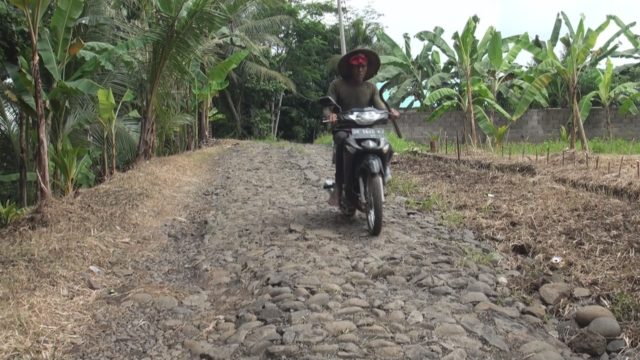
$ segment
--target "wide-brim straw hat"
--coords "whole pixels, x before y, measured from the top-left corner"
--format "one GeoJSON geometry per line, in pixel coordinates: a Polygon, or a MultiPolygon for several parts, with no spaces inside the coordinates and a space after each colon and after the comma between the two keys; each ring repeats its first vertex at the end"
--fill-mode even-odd
{"type": "Polygon", "coordinates": [[[371,50],[362,48],[353,50],[342,56],[338,64],[337,68],[339,73],[341,77],[347,79],[351,77],[352,65],[348,62],[354,55],[361,54],[365,55],[367,58],[367,72],[365,75],[364,80],[368,80],[375,76],[380,68],[381,63],[380,58],[377,53],[371,50]]]}

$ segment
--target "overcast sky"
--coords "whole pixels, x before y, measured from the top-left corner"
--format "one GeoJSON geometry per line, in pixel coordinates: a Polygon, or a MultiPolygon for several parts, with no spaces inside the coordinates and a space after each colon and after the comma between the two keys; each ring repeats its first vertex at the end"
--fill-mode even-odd
{"type": "MultiPolygon", "coordinates": [[[[479,16],[480,23],[475,35],[480,38],[489,26],[493,26],[502,33],[503,37],[528,32],[531,38],[538,34],[543,41],[549,38],[554,24],[556,14],[563,11],[568,15],[573,26],[577,27],[581,14],[584,14],[587,27],[595,28],[605,20],[607,14],[618,15],[625,23],[634,22],[640,23],[640,1],[634,0],[529,0],[525,1],[515,0],[446,0],[442,1],[414,0],[342,0],[350,8],[362,9],[369,5],[382,16],[379,21],[385,26],[387,33],[399,43],[403,44],[402,36],[405,32],[412,36],[423,30],[432,30],[436,25],[445,29],[444,37],[449,41],[454,31],[461,31],[469,17],[475,14],[479,16]]],[[[600,44],[619,29],[612,21],[607,33],[600,36],[600,44]]],[[[414,40],[412,48],[415,54],[421,47],[420,41],[414,40]]],[[[640,24],[631,29],[636,33],[640,33],[640,24]]],[[[628,47],[628,42],[622,36],[623,47],[628,47]]],[[[563,26],[562,33],[567,31],[563,26]]]]}

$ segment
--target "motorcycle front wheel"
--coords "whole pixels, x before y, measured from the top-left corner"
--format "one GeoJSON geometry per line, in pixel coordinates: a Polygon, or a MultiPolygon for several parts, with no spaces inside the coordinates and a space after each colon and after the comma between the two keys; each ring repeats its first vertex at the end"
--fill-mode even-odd
{"type": "Polygon", "coordinates": [[[380,234],[382,227],[382,214],[383,192],[383,183],[382,178],[379,174],[368,177],[366,190],[367,212],[367,222],[369,233],[374,236],[376,236],[380,234]]]}

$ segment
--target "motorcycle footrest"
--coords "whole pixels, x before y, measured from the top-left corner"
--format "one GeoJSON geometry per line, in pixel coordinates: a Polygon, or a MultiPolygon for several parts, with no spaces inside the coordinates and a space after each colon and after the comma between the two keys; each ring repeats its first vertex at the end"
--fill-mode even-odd
{"type": "Polygon", "coordinates": [[[323,189],[328,190],[330,190],[334,188],[336,183],[330,180],[326,180],[323,185],[323,189]]]}

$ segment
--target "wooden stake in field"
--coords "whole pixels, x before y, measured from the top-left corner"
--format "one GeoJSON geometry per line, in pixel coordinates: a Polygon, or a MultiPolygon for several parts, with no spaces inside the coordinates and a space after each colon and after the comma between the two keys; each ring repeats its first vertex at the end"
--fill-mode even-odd
{"type": "Polygon", "coordinates": [[[600,156],[596,157],[596,170],[598,170],[599,166],[599,157],[600,156]]]}
{"type": "Polygon", "coordinates": [[[536,160],[535,160],[537,164],[538,160],[538,150],[536,146],[535,148],[535,152],[536,160]]]}
{"type": "Polygon", "coordinates": [[[588,170],[589,168],[589,159],[590,161],[589,154],[587,153],[585,154],[586,160],[586,166],[588,170]]]}
{"type": "Polygon", "coordinates": [[[562,164],[564,167],[565,163],[565,152],[563,149],[562,156],[562,164]]]}
{"type": "Polygon", "coordinates": [[[509,154],[508,159],[511,160],[512,153],[512,149],[513,148],[509,147],[509,154]]]}
{"type": "Polygon", "coordinates": [[[448,152],[447,148],[448,144],[447,135],[446,131],[444,132],[445,148],[445,154],[446,156],[448,152]]]}
{"type": "Polygon", "coordinates": [[[524,146],[522,149],[522,160],[524,160],[525,150],[524,146]]]}
{"type": "Polygon", "coordinates": [[[550,151],[550,146],[548,146],[547,149],[546,163],[548,164],[549,163],[550,151]]]}
{"type": "Polygon", "coordinates": [[[621,159],[619,167],[619,171],[618,175],[620,178],[621,174],[621,170],[623,165],[624,157],[623,155],[621,158],[621,159]]]}
{"type": "Polygon", "coordinates": [[[607,173],[608,175],[611,171],[611,163],[609,160],[607,168],[607,173]]]}
{"type": "Polygon", "coordinates": [[[502,158],[504,158],[504,144],[501,144],[501,148],[502,158]]]}
{"type": "Polygon", "coordinates": [[[457,131],[456,134],[456,140],[457,158],[459,162],[461,159],[461,152],[459,138],[457,131]]]}
{"type": "Polygon", "coordinates": [[[637,169],[637,176],[640,180],[640,161],[636,161],[637,169]]]}

